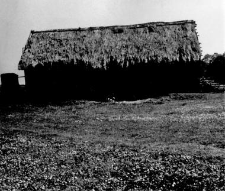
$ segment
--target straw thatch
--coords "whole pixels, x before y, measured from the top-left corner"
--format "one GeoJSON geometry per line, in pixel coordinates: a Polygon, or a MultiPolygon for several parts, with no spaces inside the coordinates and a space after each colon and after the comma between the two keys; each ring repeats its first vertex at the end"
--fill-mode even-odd
{"type": "Polygon", "coordinates": [[[118,63],[123,66],[140,62],[148,63],[148,62],[153,60],[157,62],[166,61],[178,61],[181,59],[184,61],[199,60],[201,56],[201,51],[196,30],[196,25],[194,21],[181,21],[177,22],[160,22],[123,26],[97,27],[58,30],[38,31],[31,31],[30,35],[24,48],[22,54],[19,64],[19,70],[25,70],[29,66],[35,66],[38,64],[52,64],[60,62],[65,63],[76,63],[80,62],[88,64],[95,68],[102,68],[107,69],[108,64],[112,61],[118,63]]]}

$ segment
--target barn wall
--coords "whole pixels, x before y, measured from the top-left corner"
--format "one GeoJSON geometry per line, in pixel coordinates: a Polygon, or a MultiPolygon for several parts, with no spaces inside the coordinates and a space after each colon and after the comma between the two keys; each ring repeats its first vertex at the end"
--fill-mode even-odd
{"type": "MultiPolygon", "coordinates": [[[[127,64],[130,66],[123,66],[115,61],[111,61],[107,69],[97,68],[92,68],[91,65],[85,64],[81,62],[76,64],[72,63],[54,63],[48,66],[38,65],[34,67],[29,67],[25,72],[27,89],[32,93],[31,97],[37,97],[40,99],[68,98],[85,99],[97,99],[104,100],[109,97],[113,98],[114,97],[119,100],[131,100],[144,98],[165,94],[171,92],[183,92],[198,91],[198,80],[201,74],[200,67],[200,62],[193,61],[187,62],[163,62],[159,63],[153,61],[150,63],[141,62],[137,64],[127,64]]],[[[128,59],[127,62],[131,62],[128,59]]]]}

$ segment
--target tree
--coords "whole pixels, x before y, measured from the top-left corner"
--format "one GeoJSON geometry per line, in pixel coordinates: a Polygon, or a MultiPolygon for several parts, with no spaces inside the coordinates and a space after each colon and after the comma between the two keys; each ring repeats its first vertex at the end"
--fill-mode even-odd
{"type": "Polygon", "coordinates": [[[224,54],[222,55],[218,55],[213,59],[211,63],[208,67],[207,70],[207,74],[216,81],[220,82],[221,83],[225,83],[225,58],[224,54]]]}

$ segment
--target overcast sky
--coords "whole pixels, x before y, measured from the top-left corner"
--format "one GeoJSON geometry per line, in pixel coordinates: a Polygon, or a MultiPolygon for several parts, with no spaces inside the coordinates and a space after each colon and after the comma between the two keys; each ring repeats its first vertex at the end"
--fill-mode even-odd
{"type": "Polygon", "coordinates": [[[197,24],[197,30],[199,35],[199,39],[203,51],[203,55],[207,53],[211,54],[215,52],[220,53],[225,52],[225,0],[0,0],[0,73],[13,72],[23,76],[23,72],[17,70],[19,60],[22,53],[22,48],[25,44],[31,30],[40,30],[64,28],[71,28],[97,26],[120,25],[136,24],[140,23],[161,21],[195,20],[197,24]]]}

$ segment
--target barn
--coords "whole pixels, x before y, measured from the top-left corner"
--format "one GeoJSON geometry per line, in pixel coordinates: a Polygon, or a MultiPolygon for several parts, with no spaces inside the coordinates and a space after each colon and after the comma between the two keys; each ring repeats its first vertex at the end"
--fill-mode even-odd
{"type": "Polygon", "coordinates": [[[195,21],[189,20],[184,21],[170,22],[155,22],[140,24],[120,26],[92,27],[86,28],[66,29],[39,31],[31,31],[25,46],[22,51],[22,55],[18,66],[19,70],[24,70],[26,86],[30,91],[45,95],[53,94],[63,96],[73,96],[77,98],[93,98],[116,97],[119,99],[135,99],[147,96],[161,92],[176,91],[185,91],[190,89],[194,84],[198,76],[198,68],[201,57],[201,50],[196,29],[196,25],[195,21]]]}

